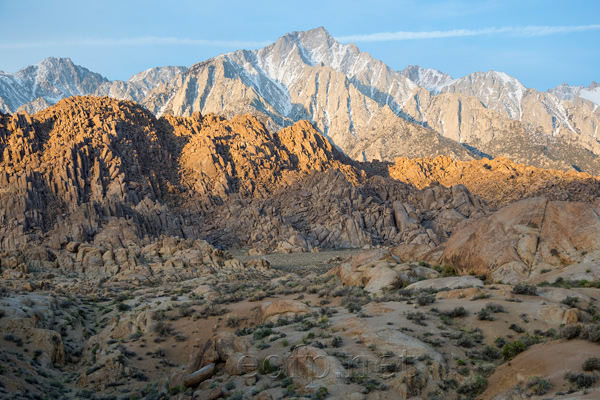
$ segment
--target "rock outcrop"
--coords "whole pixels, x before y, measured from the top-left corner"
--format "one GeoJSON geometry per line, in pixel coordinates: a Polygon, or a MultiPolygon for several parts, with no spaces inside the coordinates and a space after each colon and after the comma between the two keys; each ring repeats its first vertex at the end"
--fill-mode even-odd
{"type": "Polygon", "coordinates": [[[410,284],[422,279],[429,279],[438,277],[439,273],[433,269],[415,264],[405,263],[388,251],[383,249],[369,251],[356,256],[349,261],[341,264],[328,271],[328,275],[338,276],[344,285],[364,287],[364,290],[373,294],[380,294],[386,291],[410,284]]]}
{"type": "Polygon", "coordinates": [[[396,158],[394,164],[389,167],[390,177],[422,189],[436,182],[448,187],[460,184],[465,185],[470,192],[485,200],[491,207],[501,207],[525,198],[536,197],[544,197],[550,200],[566,201],[578,201],[589,202],[594,200],[600,193],[600,187],[598,179],[586,173],[571,171],[566,172],[557,170],[543,169],[515,163],[504,157],[498,157],[491,160],[485,158],[480,160],[466,161],[458,161],[442,155],[435,158],[427,158],[411,159],[404,157],[396,158]]]}
{"type": "Polygon", "coordinates": [[[596,204],[573,202],[550,201],[544,198],[530,198],[512,204],[487,217],[469,221],[455,231],[446,244],[441,261],[457,268],[460,273],[474,273],[478,275],[486,275],[494,281],[517,282],[540,274],[544,270],[559,270],[580,262],[597,260],[600,255],[600,225],[599,210],[596,204]]]}
{"type": "Polygon", "coordinates": [[[162,235],[191,239],[204,238],[221,246],[251,246],[285,252],[311,250],[316,247],[327,248],[361,247],[368,245],[405,243],[435,246],[442,242],[460,221],[466,218],[485,214],[489,208],[463,186],[449,188],[434,186],[426,193],[377,175],[368,167],[354,163],[335,148],[305,120],[273,134],[254,117],[238,116],[229,121],[219,116],[195,114],[188,118],[166,116],[158,120],[146,110],[134,103],[103,98],[77,97],[65,100],[33,116],[22,114],[0,116],[0,181],[4,188],[0,195],[2,222],[0,229],[0,247],[12,249],[30,242],[42,243],[57,251],[72,243],[90,243],[108,248],[117,248],[145,244],[162,235]]]}

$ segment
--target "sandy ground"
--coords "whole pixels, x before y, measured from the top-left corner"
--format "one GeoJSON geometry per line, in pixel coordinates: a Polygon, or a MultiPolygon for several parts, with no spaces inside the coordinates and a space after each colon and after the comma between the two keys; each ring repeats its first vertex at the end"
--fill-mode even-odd
{"type": "Polygon", "coordinates": [[[338,259],[343,260],[361,253],[364,250],[358,249],[322,250],[318,252],[300,253],[291,253],[287,254],[275,253],[257,256],[249,256],[246,249],[227,250],[233,256],[241,261],[245,262],[250,260],[264,258],[275,268],[287,272],[291,272],[301,275],[305,275],[309,273],[323,273],[332,267],[333,260],[338,259]]]}

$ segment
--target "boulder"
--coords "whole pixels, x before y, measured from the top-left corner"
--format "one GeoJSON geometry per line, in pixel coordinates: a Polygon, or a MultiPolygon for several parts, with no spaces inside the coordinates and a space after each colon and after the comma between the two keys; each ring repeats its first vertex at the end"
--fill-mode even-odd
{"type": "Polygon", "coordinates": [[[370,269],[365,275],[368,282],[365,287],[364,290],[370,293],[379,293],[386,289],[390,289],[397,288],[401,282],[399,273],[387,266],[379,266],[370,269]]]}
{"type": "Polygon", "coordinates": [[[228,374],[232,376],[242,375],[256,371],[258,366],[256,358],[240,352],[236,352],[229,356],[226,362],[225,369],[228,374]]]}
{"type": "Polygon", "coordinates": [[[342,382],[345,375],[345,371],[338,359],[328,355],[325,351],[309,346],[297,346],[286,360],[286,369],[288,376],[292,377],[295,382],[307,388],[312,389],[322,386],[333,386],[342,382]]]}
{"type": "Polygon", "coordinates": [[[257,324],[260,324],[268,322],[275,322],[278,318],[291,317],[298,315],[304,315],[312,313],[310,309],[306,304],[293,300],[276,300],[263,303],[258,310],[256,317],[257,324]]]}
{"type": "Polygon", "coordinates": [[[215,334],[212,338],[207,341],[202,350],[194,354],[190,355],[189,361],[186,370],[189,375],[203,367],[211,363],[226,362],[231,355],[235,353],[247,353],[252,344],[246,339],[229,332],[222,331],[215,334]]]}
{"type": "Polygon", "coordinates": [[[183,384],[187,387],[193,387],[197,386],[201,383],[210,378],[214,374],[215,370],[215,365],[216,364],[212,363],[205,366],[191,374],[184,377],[183,384]]]}

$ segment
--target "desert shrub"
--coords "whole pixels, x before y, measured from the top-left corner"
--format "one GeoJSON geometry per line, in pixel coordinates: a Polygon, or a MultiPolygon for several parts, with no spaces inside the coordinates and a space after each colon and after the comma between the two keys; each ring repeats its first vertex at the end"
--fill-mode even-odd
{"type": "Polygon", "coordinates": [[[188,340],[188,336],[185,335],[180,333],[177,333],[175,336],[175,340],[178,342],[184,342],[188,340]]]}
{"type": "Polygon", "coordinates": [[[424,326],[426,325],[423,321],[427,319],[427,317],[424,313],[420,312],[410,312],[406,314],[406,319],[410,320],[419,325],[423,325],[424,326]]]}
{"type": "Polygon", "coordinates": [[[505,360],[509,360],[513,358],[520,353],[526,350],[526,345],[520,340],[518,340],[511,343],[504,345],[502,352],[502,356],[503,356],[505,360]]]}
{"type": "Polygon", "coordinates": [[[567,325],[561,329],[560,334],[561,337],[569,340],[577,338],[581,334],[582,330],[582,329],[581,325],[567,325]]]}
{"type": "Polygon", "coordinates": [[[482,351],[481,354],[482,354],[482,358],[489,360],[496,360],[501,358],[502,356],[501,352],[497,349],[490,346],[486,345],[482,351]]]}
{"type": "Polygon", "coordinates": [[[362,308],[363,300],[362,298],[357,296],[351,295],[352,296],[347,296],[342,298],[341,303],[342,306],[346,308],[350,312],[354,313],[359,312],[362,308]]]}
{"type": "Polygon", "coordinates": [[[180,317],[188,317],[192,315],[194,311],[189,305],[185,304],[180,307],[179,308],[179,313],[180,317]]]}
{"type": "Polygon", "coordinates": [[[564,375],[564,380],[566,380],[573,388],[577,389],[588,388],[592,386],[596,382],[597,378],[595,375],[588,374],[582,373],[574,373],[567,371],[564,375]]]}
{"type": "Polygon", "coordinates": [[[502,313],[506,312],[505,308],[501,305],[497,303],[487,303],[485,307],[493,313],[502,313]]]}
{"type": "Polygon", "coordinates": [[[586,326],[582,328],[580,335],[581,338],[595,343],[599,343],[600,341],[600,325],[596,324],[592,324],[590,325],[586,325],[586,326]]]}
{"type": "Polygon", "coordinates": [[[600,360],[596,357],[593,357],[589,358],[584,362],[582,367],[584,371],[600,371],[600,360]]]}
{"type": "Polygon", "coordinates": [[[450,266],[443,266],[437,265],[433,267],[433,268],[441,274],[441,277],[456,276],[457,274],[456,270],[454,267],[450,266]]]}
{"type": "Polygon", "coordinates": [[[331,347],[336,348],[338,348],[342,346],[343,342],[343,340],[341,336],[335,336],[331,341],[331,347]]]}
{"type": "Polygon", "coordinates": [[[272,329],[270,327],[262,326],[254,330],[253,334],[253,338],[256,340],[261,340],[269,336],[273,333],[272,329]]]}
{"type": "Polygon", "coordinates": [[[425,306],[431,304],[436,301],[435,300],[435,296],[428,294],[424,293],[420,293],[416,298],[417,304],[421,306],[425,306]]]}
{"type": "Polygon", "coordinates": [[[8,334],[4,336],[4,340],[12,342],[16,344],[18,348],[23,346],[23,342],[21,338],[16,336],[12,334],[8,334]]]}
{"type": "Polygon", "coordinates": [[[238,336],[244,336],[252,334],[254,331],[254,329],[250,327],[244,327],[236,330],[235,333],[238,336]]]}
{"type": "Polygon", "coordinates": [[[518,333],[522,333],[526,331],[525,330],[517,324],[514,323],[510,325],[509,328],[510,329],[518,333]]]}
{"type": "Polygon", "coordinates": [[[512,292],[513,294],[528,295],[534,296],[537,295],[537,288],[533,285],[531,285],[523,283],[518,283],[513,287],[512,292]]]}
{"type": "Polygon", "coordinates": [[[158,336],[162,337],[171,335],[173,333],[173,329],[170,324],[163,321],[157,321],[157,322],[154,326],[153,330],[158,336]]]}
{"type": "Polygon", "coordinates": [[[569,296],[567,297],[561,301],[561,303],[570,306],[568,307],[576,308],[579,300],[580,299],[576,296],[569,296]]]}
{"type": "Polygon", "coordinates": [[[230,391],[236,388],[235,382],[234,381],[230,381],[225,385],[225,389],[229,390],[230,391]]]}
{"type": "Polygon", "coordinates": [[[479,320],[483,320],[492,321],[494,320],[494,318],[491,311],[486,307],[484,307],[478,312],[477,316],[479,320]]]}
{"type": "Polygon", "coordinates": [[[472,397],[478,396],[480,394],[486,389],[488,381],[484,377],[480,375],[476,375],[476,376],[468,378],[464,381],[463,385],[459,386],[457,391],[460,394],[472,397]]]}
{"type": "Polygon", "coordinates": [[[506,344],[510,343],[503,337],[497,337],[494,342],[495,344],[498,348],[503,348],[506,344]]]}
{"type": "Polygon", "coordinates": [[[317,400],[321,400],[325,399],[328,395],[329,393],[327,388],[322,386],[320,386],[312,396],[312,399],[317,400]]]}
{"type": "Polygon", "coordinates": [[[477,364],[475,368],[475,372],[485,377],[490,377],[488,376],[492,375],[495,370],[496,366],[493,363],[489,362],[481,362],[477,364]]]}
{"type": "Polygon", "coordinates": [[[539,396],[543,395],[549,391],[552,387],[551,383],[547,380],[539,376],[533,376],[528,379],[525,385],[525,390],[531,390],[534,394],[539,396]]]}
{"type": "Polygon", "coordinates": [[[490,294],[483,292],[476,295],[474,295],[471,299],[471,301],[477,301],[475,300],[485,299],[490,297],[490,294]]]}
{"type": "Polygon", "coordinates": [[[463,332],[460,336],[457,341],[457,345],[461,347],[470,348],[474,347],[475,345],[473,338],[469,335],[463,332]]]}
{"type": "Polygon", "coordinates": [[[464,317],[468,315],[468,312],[464,307],[460,306],[459,307],[455,307],[454,309],[448,311],[444,311],[440,312],[440,315],[446,316],[452,318],[457,318],[464,317]]]}
{"type": "Polygon", "coordinates": [[[535,344],[541,343],[542,342],[542,338],[538,336],[534,335],[531,335],[527,334],[527,335],[520,338],[520,339],[526,347],[529,347],[535,344]]]}
{"type": "Polygon", "coordinates": [[[268,358],[264,358],[258,365],[258,373],[262,375],[264,375],[271,374],[277,370],[277,368],[270,363],[270,359],[268,358]]]}

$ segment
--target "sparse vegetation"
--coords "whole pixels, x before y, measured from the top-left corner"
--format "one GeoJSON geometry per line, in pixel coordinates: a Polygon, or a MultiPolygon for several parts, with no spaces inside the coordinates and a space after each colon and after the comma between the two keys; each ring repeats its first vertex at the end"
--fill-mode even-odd
{"type": "Polygon", "coordinates": [[[528,295],[533,296],[537,295],[537,288],[533,285],[523,283],[519,283],[515,285],[514,284],[512,291],[513,294],[520,295],[528,295]]]}
{"type": "Polygon", "coordinates": [[[462,385],[458,387],[458,393],[466,396],[473,397],[477,396],[485,391],[487,387],[488,382],[484,377],[480,375],[475,375],[477,376],[467,378],[462,385]]]}
{"type": "Polygon", "coordinates": [[[527,379],[525,386],[525,390],[531,391],[534,394],[540,396],[546,394],[552,387],[551,383],[546,379],[539,376],[535,376],[527,379]]]}
{"type": "Polygon", "coordinates": [[[591,374],[579,373],[573,373],[568,371],[563,376],[564,380],[568,382],[573,389],[577,390],[592,387],[597,380],[597,376],[591,374]]]}
{"type": "Polygon", "coordinates": [[[590,357],[583,363],[582,368],[585,371],[600,371],[600,360],[596,357],[590,357]]]}

